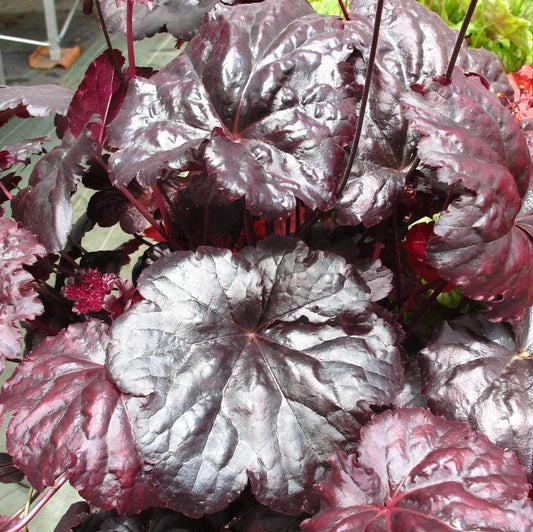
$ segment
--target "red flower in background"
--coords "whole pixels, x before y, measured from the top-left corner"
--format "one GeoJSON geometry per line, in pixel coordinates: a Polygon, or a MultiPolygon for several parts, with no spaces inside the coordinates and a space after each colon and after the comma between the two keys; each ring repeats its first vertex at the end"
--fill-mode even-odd
{"type": "Polygon", "coordinates": [[[523,65],[519,71],[509,74],[508,77],[514,91],[514,101],[509,104],[509,107],[518,120],[529,118],[533,118],[533,65],[523,65]]]}

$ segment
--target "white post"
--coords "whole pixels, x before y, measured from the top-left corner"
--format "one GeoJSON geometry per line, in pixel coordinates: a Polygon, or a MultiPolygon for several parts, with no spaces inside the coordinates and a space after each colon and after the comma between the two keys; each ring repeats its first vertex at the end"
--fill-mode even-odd
{"type": "Polygon", "coordinates": [[[55,5],[55,0],[43,0],[47,39],[49,43],[50,59],[53,61],[57,61],[61,58],[60,46],[60,42],[57,23],[57,19],[55,5]]]}
{"type": "Polygon", "coordinates": [[[2,53],[0,47],[0,85],[6,85],[6,81],[5,72],[3,66],[2,53]]]}

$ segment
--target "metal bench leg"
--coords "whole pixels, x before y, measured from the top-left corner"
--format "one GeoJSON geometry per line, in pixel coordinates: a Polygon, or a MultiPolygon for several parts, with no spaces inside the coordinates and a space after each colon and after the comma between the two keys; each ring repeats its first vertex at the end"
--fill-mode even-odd
{"type": "Polygon", "coordinates": [[[0,85],[6,85],[6,79],[5,72],[3,67],[2,52],[0,48],[0,85]]]}
{"type": "Polygon", "coordinates": [[[50,59],[53,61],[58,61],[61,57],[59,33],[58,31],[57,20],[55,5],[55,0],[43,0],[44,12],[47,36],[47,40],[49,44],[49,49],[50,59]]]}

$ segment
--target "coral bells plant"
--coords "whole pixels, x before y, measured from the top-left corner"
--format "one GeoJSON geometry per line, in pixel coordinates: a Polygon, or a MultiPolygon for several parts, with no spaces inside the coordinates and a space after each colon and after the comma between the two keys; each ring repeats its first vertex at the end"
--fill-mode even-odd
{"type": "Polygon", "coordinates": [[[64,483],[69,481],[86,501],[73,505],[55,529],[60,532],[110,530],[265,531],[422,531],[477,530],[517,532],[533,530],[529,480],[533,480],[533,260],[532,127],[526,67],[509,80],[496,56],[482,49],[467,49],[462,39],[476,3],[470,3],[459,34],[415,0],[338,2],[342,17],[317,14],[307,0],[222,1],[84,1],[84,11],[97,10],[104,30],[127,33],[128,57],[110,47],[92,62],[76,92],[49,86],[0,88],[0,119],[54,115],[59,141],[45,153],[45,138],[29,139],[0,150],[2,214],[0,223],[0,361],[17,367],[0,392],[0,417],[10,417],[2,469],[10,480],[25,477],[34,488],[24,509],[0,518],[3,530],[19,532],[64,483]],[[167,30],[183,45],[171,62],[159,71],[135,63],[135,41],[167,30]],[[115,249],[90,249],[93,226],[121,228],[125,243],[115,249]],[[94,191],[82,217],[73,220],[72,201],[80,184],[94,191]],[[33,165],[27,184],[17,176],[25,163],[33,165]]]}

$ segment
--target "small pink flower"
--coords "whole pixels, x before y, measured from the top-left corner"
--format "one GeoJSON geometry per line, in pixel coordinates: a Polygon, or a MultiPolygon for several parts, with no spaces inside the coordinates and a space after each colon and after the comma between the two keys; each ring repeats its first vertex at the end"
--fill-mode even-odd
{"type": "Polygon", "coordinates": [[[97,312],[104,309],[104,302],[105,298],[111,291],[118,280],[117,276],[111,273],[102,273],[95,269],[85,269],[80,271],[76,277],[69,278],[62,291],[62,295],[68,299],[74,301],[73,311],[78,314],[84,314],[97,312]]]}

